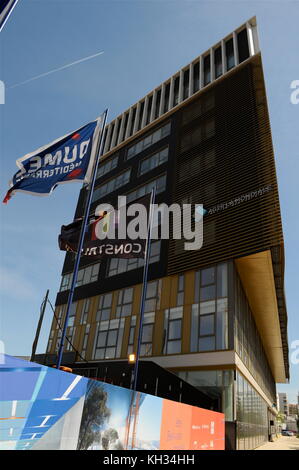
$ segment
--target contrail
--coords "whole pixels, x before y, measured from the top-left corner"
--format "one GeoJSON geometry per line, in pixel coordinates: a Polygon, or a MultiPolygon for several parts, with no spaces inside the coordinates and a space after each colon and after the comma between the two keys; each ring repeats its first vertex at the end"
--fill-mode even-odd
{"type": "Polygon", "coordinates": [[[8,88],[11,89],[25,84],[38,79],[44,77],[48,75],[62,70],[72,66],[79,63],[86,61],[97,56],[101,55],[105,52],[103,51],[97,53],[70,63],[58,68],[52,70],[33,77],[22,82],[13,85],[8,88]]]}

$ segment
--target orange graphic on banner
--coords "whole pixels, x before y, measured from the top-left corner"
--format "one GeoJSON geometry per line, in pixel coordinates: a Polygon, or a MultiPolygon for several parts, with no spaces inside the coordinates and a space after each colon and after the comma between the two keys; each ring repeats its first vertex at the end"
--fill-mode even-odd
{"type": "Polygon", "coordinates": [[[164,399],[162,407],[162,415],[160,435],[160,450],[224,450],[225,443],[224,438],[224,414],[164,399]]]}

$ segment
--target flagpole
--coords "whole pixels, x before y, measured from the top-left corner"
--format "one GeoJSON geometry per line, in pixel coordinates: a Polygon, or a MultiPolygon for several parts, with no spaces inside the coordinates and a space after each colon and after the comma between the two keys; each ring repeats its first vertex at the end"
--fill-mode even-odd
{"type": "Polygon", "coordinates": [[[152,226],[154,213],[154,209],[153,205],[155,201],[156,193],[156,187],[153,187],[151,194],[150,206],[149,223],[147,237],[145,252],[145,260],[143,273],[143,277],[141,299],[138,334],[138,338],[136,355],[135,364],[133,371],[133,401],[137,386],[140,353],[142,336],[145,304],[146,295],[148,280],[148,274],[149,262],[151,246],[151,240],[152,226]]]}
{"type": "Polygon", "coordinates": [[[95,161],[86,203],[85,208],[80,235],[73,273],[71,285],[69,293],[66,312],[61,339],[58,352],[57,365],[56,363],[57,370],[61,366],[62,358],[67,327],[76,284],[78,275],[79,268],[82,249],[88,221],[93,191],[95,184],[98,165],[100,157],[102,152],[103,146],[103,139],[106,122],[107,118],[108,110],[107,108],[104,113],[103,121],[100,133],[99,134],[96,145],[95,157],[95,161]]]}

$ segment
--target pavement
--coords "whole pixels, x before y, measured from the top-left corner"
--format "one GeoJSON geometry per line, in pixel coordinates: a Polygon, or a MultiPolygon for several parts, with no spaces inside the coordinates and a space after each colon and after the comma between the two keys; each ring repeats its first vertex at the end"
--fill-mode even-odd
{"type": "Polygon", "coordinates": [[[299,438],[286,436],[282,436],[273,442],[269,442],[255,449],[256,450],[298,450],[299,452],[299,438]]]}

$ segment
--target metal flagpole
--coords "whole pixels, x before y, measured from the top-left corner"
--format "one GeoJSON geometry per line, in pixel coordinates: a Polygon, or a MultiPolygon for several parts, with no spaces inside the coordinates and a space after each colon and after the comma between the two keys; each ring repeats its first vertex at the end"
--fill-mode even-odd
{"type": "Polygon", "coordinates": [[[42,303],[41,308],[40,316],[38,324],[34,341],[32,345],[32,350],[31,357],[30,361],[33,362],[34,360],[37,346],[41,328],[45,311],[46,305],[48,300],[49,290],[49,288],[46,292],[46,295],[42,303]]]}
{"type": "Polygon", "coordinates": [[[62,357],[65,339],[69,316],[74,294],[78,273],[82,249],[88,221],[91,203],[92,196],[95,183],[98,165],[103,146],[103,139],[104,131],[107,119],[108,109],[105,109],[101,130],[98,138],[95,155],[95,162],[92,175],[84,213],[76,257],[68,300],[65,319],[60,343],[59,348],[57,362],[56,366],[58,370],[62,361],[62,357]]]}
{"type": "MultiPolygon", "coordinates": [[[[143,327],[144,311],[146,295],[147,288],[148,274],[149,261],[151,246],[151,238],[153,218],[154,214],[154,210],[153,205],[155,201],[156,191],[156,186],[152,190],[150,204],[149,224],[145,252],[145,260],[143,274],[143,278],[142,289],[140,310],[139,323],[138,338],[136,356],[135,364],[133,372],[133,391],[136,392],[138,373],[139,361],[141,345],[143,327]]],[[[135,394],[134,392],[133,398],[135,394]]]]}

